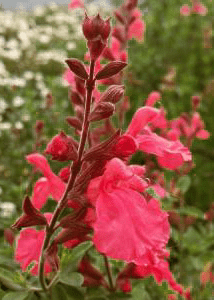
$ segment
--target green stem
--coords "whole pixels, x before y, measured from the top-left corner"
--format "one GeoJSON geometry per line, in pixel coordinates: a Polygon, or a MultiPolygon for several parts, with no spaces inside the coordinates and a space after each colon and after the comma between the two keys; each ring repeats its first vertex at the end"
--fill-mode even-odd
{"type": "MultiPolygon", "coordinates": [[[[79,144],[78,153],[78,158],[71,166],[71,174],[65,191],[54,212],[50,225],[46,227],[46,234],[42,249],[42,252],[39,263],[39,279],[43,290],[47,292],[51,286],[49,285],[48,287],[45,281],[44,270],[44,264],[45,262],[44,253],[48,246],[52,235],[54,231],[54,228],[58,218],[63,210],[67,204],[67,198],[68,194],[73,187],[77,176],[81,168],[82,162],[82,156],[88,134],[89,124],[88,118],[90,113],[90,109],[93,89],[94,89],[94,72],[95,62],[93,59],[90,64],[90,71],[89,78],[86,83],[87,93],[85,104],[84,117],[81,136],[79,144]]],[[[54,278],[52,282],[56,279],[54,278]]]]}
{"type": "Polygon", "coordinates": [[[113,282],[112,274],[111,270],[107,256],[103,254],[105,265],[107,273],[109,283],[109,287],[111,291],[115,291],[115,288],[113,282]]]}

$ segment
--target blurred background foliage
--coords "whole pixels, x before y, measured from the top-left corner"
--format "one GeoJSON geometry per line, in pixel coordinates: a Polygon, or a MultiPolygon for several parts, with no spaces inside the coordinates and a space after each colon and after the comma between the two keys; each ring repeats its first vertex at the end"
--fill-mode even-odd
{"type": "MultiPolygon", "coordinates": [[[[81,31],[80,21],[82,17],[81,10],[68,11],[67,6],[49,5],[45,7],[38,7],[32,11],[0,11],[0,211],[0,235],[3,243],[3,229],[10,226],[15,219],[21,212],[22,201],[29,183],[31,168],[26,162],[24,157],[35,149],[35,127],[36,120],[43,120],[45,125],[38,150],[42,152],[47,142],[62,129],[69,134],[73,133],[64,121],[65,117],[72,114],[72,108],[68,95],[68,88],[63,79],[63,73],[66,66],[64,62],[67,57],[84,58],[86,48],[81,31]]],[[[187,16],[180,16],[180,8],[184,3],[179,0],[146,0],[140,2],[140,7],[143,12],[146,28],[144,43],[140,44],[133,40],[129,43],[129,65],[126,78],[126,94],[130,97],[131,105],[124,126],[124,130],[130,121],[136,109],[144,104],[149,93],[155,90],[160,91],[163,97],[159,105],[165,108],[169,119],[176,118],[183,112],[191,112],[191,96],[196,95],[202,96],[202,100],[199,111],[207,129],[212,135],[207,141],[195,140],[192,149],[194,160],[196,165],[190,174],[190,183],[185,195],[185,201],[188,206],[195,207],[197,216],[201,215],[208,210],[213,201],[214,161],[214,138],[212,133],[214,126],[214,76],[213,71],[214,67],[213,34],[213,1],[203,0],[203,4],[209,9],[206,17],[194,14],[187,16]]],[[[183,237],[183,263],[186,267],[186,272],[180,280],[188,286],[199,284],[199,274],[202,270],[205,263],[214,259],[213,235],[210,224],[206,224],[202,217],[199,217],[196,224],[188,228],[183,237]]],[[[170,244],[172,256],[171,260],[177,275],[181,277],[179,270],[177,246],[179,242],[179,232],[173,227],[172,232],[172,240],[170,244]]],[[[154,288],[149,278],[144,299],[161,299],[161,292],[159,287],[154,288]],[[148,290],[154,297],[149,298],[148,290]]],[[[5,255],[12,256],[12,252],[8,245],[4,245],[0,254],[0,258],[5,255]]],[[[210,294],[206,289],[194,299],[210,299],[210,294]]],[[[53,170],[57,173],[63,164],[57,163],[51,164],[53,170]]],[[[89,11],[92,15],[98,10],[92,3],[89,7],[89,11]]],[[[110,11],[117,4],[123,1],[111,1],[110,11]]],[[[108,16],[110,10],[106,9],[103,13],[108,16]]],[[[170,177],[170,172],[166,172],[166,178],[170,177]]],[[[163,296],[166,289],[163,285],[162,290],[163,296]]],[[[139,292],[137,288],[136,295],[136,300],[139,292]]]]}

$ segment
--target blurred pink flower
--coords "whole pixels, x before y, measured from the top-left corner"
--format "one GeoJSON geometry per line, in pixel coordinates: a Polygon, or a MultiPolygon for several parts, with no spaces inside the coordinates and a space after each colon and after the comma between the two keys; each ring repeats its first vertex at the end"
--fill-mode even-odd
{"type": "Polygon", "coordinates": [[[71,0],[71,1],[68,5],[68,9],[74,9],[79,7],[80,8],[84,8],[84,4],[83,0],[71,0]]]}
{"type": "Polygon", "coordinates": [[[180,8],[180,14],[184,16],[189,16],[191,13],[191,8],[186,4],[184,5],[180,8]]]}
{"type": "Polygon", "coordinates": [[[145,23],[142,19],[142,13],[136,8],[132,13],[132,17],[136,19],[131,23],[130,27],[129,25],[128,35],[128,39],[130,39],[135,38],[138,42],[142,42],[144,40],[144,36],[145,28],[146,27],[145,23]]]}
{"type": "Polygon", "coordinates": [[[59,201],[61,198],[65,190],[66,185],[65,184],[58,176],[53,173],[45,157],[40,154],[36,153],[35,153],[28,155],[26,158],[29,163],[33,165],[40,171],[43,173],[45,177],[40,178],[35,184],[34,186],[32,200],[33,205],[38,209],[41,209],[42,207],[45,203],[48,197],[48,196],[52,196],[54,200],[59,201]]]}

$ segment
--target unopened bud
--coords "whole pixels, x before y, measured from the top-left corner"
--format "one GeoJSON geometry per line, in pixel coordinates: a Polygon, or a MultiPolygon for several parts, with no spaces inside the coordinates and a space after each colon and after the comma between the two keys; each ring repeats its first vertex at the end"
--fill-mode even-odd
{"type": "Polygon", "coordinates": [[[81,131],[82,127],[82,123],[81,122],[78,118],[74,117],[66,117],[66,120],[68,124],[76,129],[81,131]]]}
{"type": "Polygon", "coordinates": [[[96,74],[95,79],[98,80],[105,79],[113,76],[120,72],[121,70],[127,66],[127,63],[120,61],[114,61],[112,62],[111,62],[106,65],[96,74]]]}
{"type": "Polygon", "coordinates": [[[4,230],[4,237],[7,242],[8,242],[12,247],[15,239],[14,231],[12,229],[8,228],[7,228],[5,229],[4,230]]]}
{"type": "Polygon", "coordinates": [[[41,133],[44,127],[44,122],[40,120],[36,120],[36,123],[34,127],[37,134],[41,133]]]}
{"type": "Polygon", "coordinates": [[[12,226],[13,229],[18,229],[22,227],[29,227],[39,225],[47,225],[47,221],[44,215],[38,210],[34,207],[29,197],[27,196],[26,196],[23,203],[23,209],[24,213],[12,226]]]}
{"type": "Polygon", "coordinates": [[[109,118],[114,112],[115,108],[114,104],[113,104],[109,102],[99,102],[93,111],[90,113],[89,118],[89,122],[99,121],[103,119],[109,118]]]}
{"type": "Polygon", "coordinates": [[[76,160],[78,156],[77,154],[76,143],[71,136],[67,136],[62,130],[59,135],[57,135],[49,142],[45,151],[46,154],[48,154],[52,155],[52,159],[55,160],[61,161],[76,160]]]}
{"type": "Polygon", "coordinates": [[[88,74],[83,63],[77,59],[67,59],[66,62],[68,65],[70,69],[75,75],[84,80],[87,80],[88,78],[88,74]]]}
{"type": "Polygon", "coordinates": [[[100,16],[99,14],[93,18],[89,18],[86,14],[83,23],[83,32],[85,37],[88,41],[88,46],[90,54],[91,59],[95,60],[99,57],[106,46],[108,37],[110,33],[111,29],[110,25],[110,21],[109,19],[104,21],[100,16]]]}
{"type": "Polygon", "coordinates": [[[201,97],[199,96],[192,96],[192,106],[194,111],[196,111],[199,107],[201,101],[201,97]]]}
{"type": "Polygon", "coordinates": [[[117,10],[114,12],[116,19],[117,17],[117,20],[123,24],[127,23],[126,22],[125,19],[122,15],[119,10],[117,10]]]}
{"type": "Polygon", "coordinates": [[[77,91],[71,90],[70,92],[70,96],[71,102],[75,105],[83,105],[84,101],[82,97],[77,91]]]}
{"type": "Polygon", "coordinates": [[[124,94],[124,89],[126,88],[122,85],[111,85],[102,95],[100,99],[100,102],[110,102],[114,104],[115,104],[120,101],[124,94]]]}

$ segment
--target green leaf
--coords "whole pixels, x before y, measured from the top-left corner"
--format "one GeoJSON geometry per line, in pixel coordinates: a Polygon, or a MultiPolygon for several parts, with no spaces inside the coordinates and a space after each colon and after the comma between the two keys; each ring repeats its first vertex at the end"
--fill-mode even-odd
{"type": "Polygon", "coordinates": [[[77,272],[70,272],[72,273],[66,272],[61,272],[60,275],[59,279],[60,281],[61,282],[68,285],[73,286],[77,286],[77,287],[82,285],[84,281],[84,279],[83,275],[77,272]]]}
{"type": "Polygon", "coordinates": [[[184,195],[187,192],[191,184],[191,180],[190,176],[186,175],[181,177],[180,177],[177,183],[177,187],[184,195]]]}
{"type": "Polygon", "coordinates": [[[69,299],[68,295],[66,291],[62,285],[58,284],[59,285],[55,285],[52,289],[52,300],[58,300],[60,299],[67,300],[69,299]]]}
{"type": "Polygon", "coordinates": [[[199,209],[195,207],[187,206],[186,206],[182,208],[179,208],[176,210],[178,213],[186,215],[195,217],[201,219],[205,220],[204,219],[204,213],[199,209]]]}
{"type": "Polygon", "coordinates": [[[141,282],[138,284],[134,287],[133,286],[132,293],[132,298],[130,299],[135,300],[143,299],[146,300],[151,300],[149,293],[146,290],[143,282],[141,282]]]}
{"type": "Polygon", "coordinates": [[[85,291],[85,288],[77,288],[67,285],[61,284],[66,291],[68,296],[68,300],[84,300],[84,296],[83,291],[85,291]]]}
{"type": "Polygon", "coordinates": [[[28,299],[26,298],[30,295],[29,294],[26,290],[26,292],[10,292],[1,299],[4,300],[23,300],[28,299]]]}
{"type": "Polygon", "coordinates": [[[146,192],[154,198],[156,199],[160,199],[160,196],[156,193],[154,189],[150,187],[151,188],[147,188],[146,191],[146,192]]]}
{"type": "Polygon", "coordinates": [[[92,247],[93,243],[91,241],[87,241],[80,244],[71,251],[67,249],[64,249],[62,256],[61,264],[61,268],[62,272],[72,272],[76,270],[78,264],[88,250],[92,247]]]}

